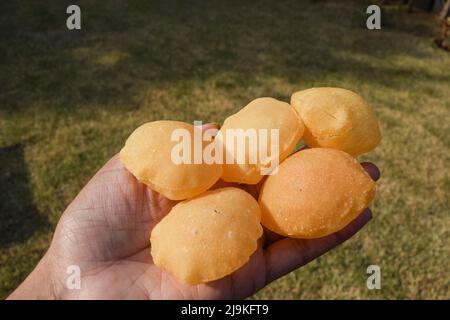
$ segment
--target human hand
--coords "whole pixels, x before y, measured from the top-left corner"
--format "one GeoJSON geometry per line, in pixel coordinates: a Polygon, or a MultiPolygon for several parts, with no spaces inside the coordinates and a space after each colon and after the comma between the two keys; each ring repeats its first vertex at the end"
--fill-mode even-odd
{"type": "MultiPolygon", "coordinates": [[[[313,260],[349,238],[365,225],[370,220],[372,215],[369,209],[364,210],[355,220],[342,230],[324,238],[307,240],[288,238],[284,238],[266,230],[259,242],[258,248],[243,267],[230,275],[216,281],[194,286],[187,286],[176,281],[171,274],[154,265],[150,252],[150,234],[152,229],[171,209],[178,202],[167,199],[136,180],[134,176],[126,170],[116,155],[102,168],[96,174],[66,209],[59,222],[49,249],[36,268],[9,298],[26,299],[40,298],[73,299],[238,299],[250,296],[269,283],[313,260]],[[68,275],[67,268],[72,265],[80,266],[81,274],[81,289],[69,289],[66,284],[68,275]]],[[[372,164],[364,162],[363,166],[375,181],[379,178],[379,170],[372,164]]],[[[260,186],[240,186],[257,198],[260,186]]],[[[217,187],[230,184],[219,182],[217,187]]]]}

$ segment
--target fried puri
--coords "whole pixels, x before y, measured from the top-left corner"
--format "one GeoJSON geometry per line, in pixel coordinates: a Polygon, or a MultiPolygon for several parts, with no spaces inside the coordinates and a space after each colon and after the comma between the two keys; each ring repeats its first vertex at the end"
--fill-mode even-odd
{"type": "Polygon", "coordinates": [[[223,167],[222,179],[228,182],[234,182],[250,184],[255,184],[259,182],[264,175],[261,170],[270,167],[274,163],[271,161],[263,161],[261,155],[267,155],[267,159],[273,159],[273,157],[278,157],[278,164],[291,153],[302,136],[304,131],[304,127],[302,122],[295,110],[287,103],[279,101],[273,98],[269,98],[265,97],[256,99],[252,101],[238,112],[232,115],[225,120],[220,132],[223,138],[224,156],[230,155],[237,160],[239,150],[237,140],[227,138],[227,130],[232,129],[230,132],[238,130],[249,134],[245,141],[245,163],[238,163],[236,160],[231,163],[225,163],[223,167]],[[278,152],[272,155],[271,148],[272,141],[270,129],[278,129],[278,152]],[[267,129],[267,139],[266,143],[261,143],[259,134],[265,133],[259,129],[267,129]],[[251,142],[251,131],[256,134],[256,143],[253,143],[254,148],[250,148],[251,142]],[[256,160],[251,163],[252,156],[256,160]]]}
{"type": "Polygon", "coordinates": [[[291,104],[297,111],[305,126],[304,141],[310,147],[319,147],[332,148],[342,150],[354,156],[366,153],[374,149],[380,143],[381,137],[378,122],[371,108],[363,98],[354,92],[345,89],[328,87],[312,88],[306,90],[295,92],[291,97],[291,104]]]}
{"type": "Polygon", "coordinates": [[[245,264],[257,247],[257,241],[262,234],[262,228],[260,224],[260,211],[257,201],[248,193],[238,188],[228,187],[207,192],[194,198],[180,202],[155,226],[151,234],[151,253],[155,264],[173,274],[176,279],[184,283],[193,285],[219,279],[233,272],[245,264]]]}
{"type": "MultiPolygon", "coordinates": [[[[171,140],[172,132],[177,129],[184,129],[188,131],[193,141],[194,137],[194,126],[189,124],[177,121],[157,121],[147,123],[137,128],[129,137],[120,153],[120,159],[128,170],[140,181],[166,197],[173,200],[180,200],[189,198],[197,195],[209,189],[220,177],[222,173],[222,168],[220,164],[208,164],[204,163],[199,164],[189,163],[184,163],[176,164],[171,157],[172,150],[179,142],[171,140]]],[[[190,146],[194,145],[192,140],[190,146]]]]}
{"type": "Polygon", "coordinates": [[[289,157],[280,165],[278,173],[267,178],[260,193],[259,202],[261,209],[261,221],[264,226],[277,233],[285,236],[297,238],[319,238],[333,233],[342,229],[353,220],[371,203],[375,194],[375,183],[356,160],[351,156],[343,151],[326,148],[314,148],[301,151],[289,157]]]}

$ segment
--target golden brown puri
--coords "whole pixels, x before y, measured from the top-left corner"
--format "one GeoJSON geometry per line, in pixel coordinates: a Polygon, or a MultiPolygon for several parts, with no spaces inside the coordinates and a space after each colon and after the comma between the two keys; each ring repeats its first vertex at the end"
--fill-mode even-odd
{"type": "MultiPolygon", "coordinates": [[[[175,141],[171,141],[171,134],[176,129],[185,129],[189,131],[192,139],[194,139],[194,126],[186,123],[175,121],[157,121],[147,123],[141,126],[134,131],[127,140],[125,145],[120,153],[120,158],[126,167],[137,179],[168,198],[174,200],[181,200],[195,196],[209,189],[220,177],[222,173],[222,165],[216,164],[176,164],[172,161],[171,156],[172,148],[179,142],[175,141]]],[[[191,141],[191,146],[194,146],[193,141],[191,141]]]]}
{"type": "Polygon", "coordinates": [[[270,137],[270,129],[279,129],[279,163],[291,153],[302,136],[304,131],[304,125],[294,109],[287,103],[268,97],[255,99],[238,112],[232,115],[226,119],[221,129],[225,148],[224,155],[228,153],[237,154],[229,151],[232,144],[234,145],[234,150],[237,150],[237,139],[226,139],[226,130],[231,129],[255,129],[257,133],[259,129],[268,129],[267,152],[260,150],[258,138],[257,148],[250,149],[248,143],[246,143],[245,156],[246,161],[245,164],[224,164],[223,169],[222,179],[228,182],[234,182],[250,184],[256,184],[263,178],[260,169],[270,167],[272,163],[264,164],[258,156],[259,152],[272,156],[277,156],[271,154],[270,149],[271,140],[270,137]],[[258,161],[252,165],[249,162],[251,152],[256,155],[258,161]]]}
{"type": "Polygon", "coordinates": [[[245,264],[257,247],[257,241],[262,234],[262,228],[260,224],[260,211],[257,201],[248,193],[238,188],[229,187],[206,192],[194,198],[180,202],[156,225],[151,234],[151,253],[155,264],[160,267],[171,272],[177,280],[187,284],[197,284],[219,279],[233,272],[245,264]]]}
{"type": "Polygon", "coordinates": [[[378,122],[371,108],[363,98],[354,92],[344,89],[338,88],[325,87],[321,88],[312,88],[294,93],[291,98],[291,104],[296,110],[302,119],[305,126],[304,141],[310,147],[321,147],[332,148],[342,150],[354,156],[366,153],[372,150],[380,143],[381,137],[378,122]]]}
{"type": "Polygon", "coordinates": [[[289,157],[280,165],[278,173],[268,177],[263,186],[260,194],[259,201],[262,216],[261,221],[264,226],[281,235],[298,238],[319,238],[335,232],[343,228],[370,204],[375,194],[375,183],[356,160],[351,156],[343,151],[326,148],[313,148],[301,151],[289,157]]]}

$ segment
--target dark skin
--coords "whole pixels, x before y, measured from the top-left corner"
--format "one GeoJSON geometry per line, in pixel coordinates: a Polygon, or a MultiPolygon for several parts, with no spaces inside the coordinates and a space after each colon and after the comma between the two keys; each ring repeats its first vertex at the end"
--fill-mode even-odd
{"type": "MultiPolygon", "coordinates": [[[[151,257],[149,241],[151,230],[170,210],[177,202],[168,199],[147,187],[126,170],[116,155],[101,168],[66,209],[57,226],[51,245],[42,259],[33,271],[19,287],[10,295],[8,299],[241,299],[250,296],[271,282],[317,258],[351,237],[371,219],[373,213],[367,208],[357,218],[341,231],[323,238],[306,240],[281,237],[266,230],[259,242],[258,248],[245,265],[235,272],[219,280],[194,286],[188,286],[178,282],[170,273],[155,266],[151,257]],[[78,265],[81,270],[81,289],[71,290],[66,287],[67,269],[68,265],[78,265]]],[[[374,164],[362,163],[365,169],[374,180],[378,180],[380,173],[374,164]]],[[[238,185],[257,198],[259,186],[238,185]]],[[[216,187],[230,185],[220,181],[216,187]]]]}

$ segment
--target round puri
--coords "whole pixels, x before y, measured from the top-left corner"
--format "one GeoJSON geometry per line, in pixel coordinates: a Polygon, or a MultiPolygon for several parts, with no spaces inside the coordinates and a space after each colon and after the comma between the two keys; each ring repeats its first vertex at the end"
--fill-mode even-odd
{"type": "Polygon", "coordinates": [[[273,162],[264,163],[261,159],[260,155],[266,155],[269,157],[278,156],[278,164],[291,153],[302,136],[304,131],[304,126],[296,111],[287,103],[271,98],[266,97],[253,100],[249,104],[239,111],[226,119],[220,131],[224,142],[224,155],[232,154],[236,160],[238,156],[237,139],[227,139],[227,129],[243,129],[246,133],[249,128],[255,130],[257,143],[255,148],[249,148],[249,143],[250,139],[247,139],[245,145],[245,163],[241,164],[236,161],[230,164],[224,164],[222,179],[228,182],[234,182],[250,184],[255,184],[259,182],[265,174],[260,170],[264,168],[268,169],[275,166],[273,162]],[[278,129],[279,137],[279,149],[277,154],[272,155],[270,146],[272,141],[271,136],[270,129],[278,129]],[[259,129],[268,129],[267,134],[267,144],[261,144],[266,147],[262,150],[259,143],[259,129]],[[251,155],[252,154],[256,162],[250,163],[251,155]],[[234,146],[234,152],[232,150],[231,146],[234,146]]]}
{"type": "Polygon", "coordinates": [[[291,104],[297,111],[303,121],[305,126],[304,141],[310,147],[324,147],[342,150],[354,156],[366,153],[372,150],[380,143],[381,137],[378,122],[371,108],[363,98],[354,92],[344,89],[338,88],[324,87],[322,88],[312,88],[294,93],[291,98],[291,104]]]}
{"type": "Polygon", "coordinates": [[[156,225],[151,234],[151,253],[155,264],[160,267],[171,272],[179,281],[188,284],[197,284],[219,279],[233,272],[245,264],[257,247],[257,240],[262,234],[262,228],[260,224],[260,211],[257,201],[249,194],[241,189],[229,187],[206,192],[195,198],[181,202],[172,208],[169,214],[156,225]]]}
{"type": "Polygon", "coordinates": [[[269,229],[281,235],[297,238],[317,238],[325,236],[340,230],[358,216],[370,203],[373,199],[375,194],[375,183],[356,160],[348,154],[339,150],[324,148],[314,148],[301,151],[288,158],[280,165],[278,173],[267,178],[260,193],[259,203],[261,208],[262,224],[269,229]]]}
{"type": "Polygon", "coordinates": [[[127,140],[125,145],[120,154],[120,158],[126,167],[137,179],[168,198],[174,200],[180,200],[189,198],[197,195],[207,190],[220,178],[222,171],[221,164],[193,164],[193,159],[191,164],[176,164],[171,157],[172,150],[176,144],[181,145],[181,140],[175,141],[171,141],[172,132],[177,129],[186,129],[191,138],[191,151],[193,150],[194,130],[194,126],[186,123],[175,121],[156,121],[147,123],[141,126],[134,131],[127,140]]]}

